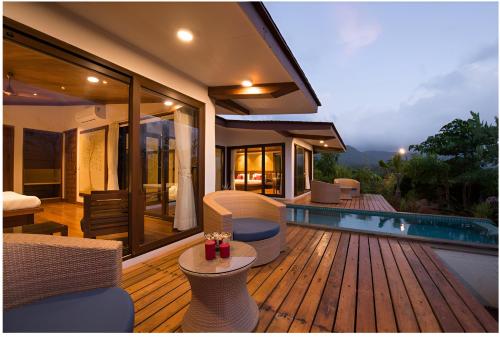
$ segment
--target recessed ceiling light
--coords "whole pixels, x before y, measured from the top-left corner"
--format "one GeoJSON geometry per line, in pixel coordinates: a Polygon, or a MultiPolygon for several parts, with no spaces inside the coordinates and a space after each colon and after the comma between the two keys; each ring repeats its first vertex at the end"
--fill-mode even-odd
{"type": "Polygon", "coordinates": [[[37,96],[37,95],[36,91],[34,94],[33,92],[33,96],[37,96]]]}
{"type": "Polygon", "coordinates": [[[320,140],[320,144],[323,144],[325,142],[322,140],[320,140]]]}
{"type": "Polygon", "coordinates": [[[164,105],[167,106],[172,106],[173,104],[173,102],[168,100],[166,101],[164,101],[164,105]]]}
{"type": "Polygon", "coordinates": [[[103,84],[107,84],[108,82],[105,80],[102,81],[103,84]]]}
{"type": "Polygon", "coordinates": [[[252,81],[249,80],[245,80],[241,82],[241,85],[244,87],[251,87],[253,85],[252,81]]]}
{"type": "Polygon", "coordinates": [[[98,78],[93,76],[89,76],[88,78],[87,76],[87,80],[92,83],[98,83],[99,81],[99,79],[98,78]]]}
{"type": "Polygon", "coordinates": [[[179,29],[177,32],[177,36],[181,41],[186,42],[191,42],[193,39],[193,35],[189,30],[183,29],[179,29]]]}
{"type": "Polygon", "coordinates": [[[64,90],[66,89],[65,86],[61,86],[61,89],[64,90]]]}

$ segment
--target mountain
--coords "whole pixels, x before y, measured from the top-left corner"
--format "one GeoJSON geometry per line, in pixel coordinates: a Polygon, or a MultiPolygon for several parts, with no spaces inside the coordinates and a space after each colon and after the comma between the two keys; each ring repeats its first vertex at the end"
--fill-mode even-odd
{"type": "Polygon", "coordinates": [[[390,159],[394,156],[395,152],[373,150],[369,151],[360,151],[355,148],[351,146],[347,145],[347,150],[345,153],[341,153],[339,156],[338,162],[344,166],[353,167],[378,167],[379,160],[383,160],[386,161],[390,159]]]}

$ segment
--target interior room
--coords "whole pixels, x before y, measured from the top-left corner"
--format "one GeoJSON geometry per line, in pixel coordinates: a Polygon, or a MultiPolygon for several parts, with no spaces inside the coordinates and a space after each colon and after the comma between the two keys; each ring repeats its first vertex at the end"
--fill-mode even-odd
{"type": "MultiPolygon", "coordinates": [[[[128,224],[129,156],[129,100],[130,84],[119,77],[108,76],[9,40],[4,40],[4,121],[4,190],[24,196],[34,196],[41,200],[41,211],[34,213],[34,223],[55,222],[68,225],[68,236],[121,240],[127,249],[129,228],[128,224]],[[95,195],[99,191],[126,191],[121,194],[114,194],[115,215],[108,209],[109,216],[122,216],[120,225],[98,232],[86,231],[86,224],[92,216],[95,195]]],[[[144,203],[144,230],[141,241],[145,244],[161,240],[197,226],[194,200],[197,190],[196,171],[198,167],[198,109],[184,103],[142,87],[140,101],[140,146],[142,166],[142,191],[144,203]]]]}
{"type": "Polygon", "coordinates": [[[236,148],[230,148],[229,151],[231,157],[229,162],[230,168],[230,184],[231,189],[248,191],[273,196],[283,196],[283,192],[284,150],[284,144],[272,144],[268,145],[248,146],[236,148]]]}

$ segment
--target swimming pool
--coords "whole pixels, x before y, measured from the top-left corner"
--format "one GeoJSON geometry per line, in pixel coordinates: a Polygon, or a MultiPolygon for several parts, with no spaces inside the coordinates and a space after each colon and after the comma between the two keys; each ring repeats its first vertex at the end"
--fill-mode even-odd
{"type": "Polygon", "coordinates": [[[306,225],[313,225],[331,228],[350,229],[361,231],[394,235],[457,241],[478,244],[498,245],[498,229],[491,221],[483,219],[449,216],[432,215],[411,213],[384,212],[346,209],[335,209],[312,206],[292,205],[287,205],[287,216],[289,222],[306,225]]]}

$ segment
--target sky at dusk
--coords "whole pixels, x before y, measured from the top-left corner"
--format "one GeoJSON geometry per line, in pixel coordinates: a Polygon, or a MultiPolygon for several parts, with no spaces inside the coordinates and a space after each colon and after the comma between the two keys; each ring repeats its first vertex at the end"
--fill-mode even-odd
{"type": "Polygon", "coordinates": [[[435,134],[441,126],[455,118],[466,118],[471,110],[479,112],[482,118],[492,123],[498,112],[498,14],[497,3],[311,3],[265,2],[266,6],[323,104],[317,114],[296,116],[276,116],[272,119],[333,121],[345,142],[362,150],[378,149],[392,151],[424,140],[427,136],[435,134]]]}

